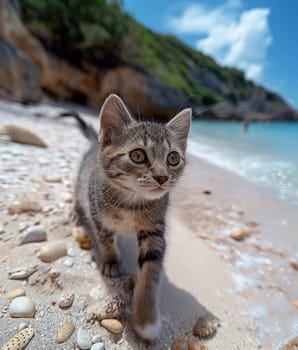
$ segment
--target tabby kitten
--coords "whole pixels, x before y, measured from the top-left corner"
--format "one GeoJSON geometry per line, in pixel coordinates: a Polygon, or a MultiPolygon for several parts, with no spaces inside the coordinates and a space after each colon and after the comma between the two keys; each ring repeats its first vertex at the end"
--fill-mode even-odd
{"type": "Polygon", "coordinates": [[[138,242],[138,266],[137,281],[134,291],[132,310],[133,323],[135,330],[143,339],[150,340],[157,338],[161,330],[161,318],[158,303],[158,291],[163,259],[166,245],[164,236],[165,230],[165,218],[169,197],[169,191],[174,187],[182,173],[185,163],[185,155],[186,145],[191,119],[191,109],[184,109],[165,125],[149,122],[137,122],[128,111],[122,100],[116,95],[112,94],[106,100],[102,107],[99,118],[100,122],[100,128],[98,142],[95,138],[95,131],[85,124],[85,134],[94,141],[89,151],[84,155],[76,185],[76,199],[75,208],[81,223],[90,231],[100,254],[102,274],[108,277],[118,277],[122,271],[120,254],[116,241],[116,234],[136,234],[138,242]]]}

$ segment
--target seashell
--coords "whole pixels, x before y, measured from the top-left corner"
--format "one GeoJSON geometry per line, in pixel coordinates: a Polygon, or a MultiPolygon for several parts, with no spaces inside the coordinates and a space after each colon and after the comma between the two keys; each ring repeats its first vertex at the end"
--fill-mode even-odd
{"type": "Polygon", "coordinates": [[[37,226],[33,226],[29,227],[22,232],[19,237],[19,244],[21,245],[27,243],[37,242],[44,241],[47,239],[46,231],[44,227],[40,225],[35,225],[37,226]]]}
{"type": "Polygon", "coordinates": [[[11,300],[17,297],[21,296],[25,296],[26,294],[25,290],[22,288],[15,288],[8,292],[8,293],[6,297],[7,299],[11,300]]]}
{"type": "Polygon", "coordinates": [[[19,268],[15,269],[8,274],[10,280],[11,279],[18,280],[25,279],[30,276],[38,270],[38,266],[31,266],[33,267],[23,268],[19,268]]]}
{"type": "Polygon", "coordinates": [[[199,317],[195,324],[193,328],[193,335],[198,336],[201,338],[206,338],[211,337],[215,334],[220,323],[219,319],[215,316],[210,313],[208,313],[204,315],[199,317]]]}
{"type": "Polygon", "coordinates": [[[32,338],[34,334],[34,330],[35,329],[27,327],[29,328],[26,328],[16,334],[6,343],[5,343],[1,349],[2,350],[21,350],[25,348],[28,344],[32,338]]]}
{"type": "Polygon", "coordinates": [[[31,299],[25,296],[21,296],[13,299],[9,307],[9,312],[10,316],[15,318],[26,317],[33,317],[35,313],[35,306],[31,300],[31,299]]]}
{"type": "Polygon", "coordinates": [[[59,328],[57,336],[57,342],[60,343],[66,342],[69,339],[73,332],[75,328],[73,322],[69,321],[65,323],[59,328]]]}
{"type": "Polygon", "coordinates": [[[105,328],[111,332],[117,334],[122,332],[123,330],[123,326],[121,322],[115,319],[103,319],[101,322],[101,326],[105,328]]]}
{"type": "Polygon", "coordinates": [[[59,270],[53,269],[52,268],[49,272],[49,274],[51,278],[52,279],[54,280],[58,278],[60,275],[61,274],[59,270]]]}
{"type": "Polygon", "coordinates": [[[54,241],[47,244],[41,247],[38,254],[39,259],[45,262],[50,262],[54,261],[63,256],[67,255],[67,251],[66,246],[64,241],[60,240],[56,241],[54,241]]]}
{"type": "Polygon", "coordinates": [[[69,294],[71,295],[64,296],[63,295],[59,302],[59,304],[58,302],[60,308],[65,309],[63,308],[67,308],[71,306],[74,300],[74,294],[69,294]]]}
{"type": "Polygon", "coordinates": [[[85,330],[81,328],[79,328],[77,334],[77,345],[78,345],[80,349],[85,350],[90,349],[92,345],[92,342],[89,333],[85,330]]]}
{"type": "Polygon", "coordinates": [[[16,214],[27,213],[34,214],[32,213],[37,213],[42,211],[42,207],[41,206],[38,202],[26,200],[22,202],[17,204],[11,204],[8,208],[8,213],[11,215],[16,214]]]}
{"type": "Polygon", "coordinates": [[[104,343],[100,342],[98,343],[96,343],[92,345],[91,350],[105,350],[105,346],[104,343]]]}
{"type": "Polygon", "coordinates": [[[37,134],[30,130],[26,128],[11,124],[9,124],[2,127],[1,127],[0,131],[0,135],[5,137],[5,140],[19,143],[24,144],[32,145],[47,148],[45,147],[49,147],[47,145],[37,134]]]}

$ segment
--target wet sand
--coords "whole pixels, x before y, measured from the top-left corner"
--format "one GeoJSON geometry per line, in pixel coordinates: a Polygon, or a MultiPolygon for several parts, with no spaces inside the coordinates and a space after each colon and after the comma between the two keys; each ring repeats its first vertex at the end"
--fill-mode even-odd
{"type": "MultiPolygon", "coordinates": [[[[107,349],[145,349],[168,350],[175,339],[182,338],[199,341],[192,333],[192,328],[197,318],[207,312],[220,318],[220,326],[213,339],[201,340],[210,350],[255,349],[279,349],[288,338],[298,334],[298,313],[293,301],[298,299],[298,273],[296,269],[298,238],[297,210],[275,199],[269,194],[237,176],[194,157],[189,157],[189,165],[172,198],[168,218],[167,240],[168,244],[160,296],[163,319],[163,330],[159,340],[149,345],[139,340],[131,329],[129,307],[131,292],[126,288],[136,265],[135,240],[120,240],[128,274],[118,281],[107,281],[102,278],[92,259],[92,252],[80,249],[75,239],[76,234],[83,232],[67,219],[72,203],[65,201],[67,194],[72,194],[73,183],[81,156],[88,145],[72,120],[55,121],[51,117],[66,106],[46,103],[33,107],[24,107],[0,101],[0,125],[11,123],[26,127],[38,133],[50,146],[46,149],[6,142],[0,142],[1,177],[0,222],[2,226],[0,237],[1,252],[0,263],[0,346],[16,332],[21,320],[9,317],[8,308],[10,303],[6,298],[7,292],[13,288],[22,286],[37,305],[36,317],[24,320],[35,329],[35,336],[26,349],[75,349],[77,329],[84,326],[91,335],[99,335],[107,349]],[[43,263],[38,258],[35,251],[45,243],[16,244],[23,227],[38,223],[46,227],[49,242],[63,238],[70,254],[51,263],[43,263]],[[124,312],[118,310],[115,301],[115,316],[124,323],[124,332],[119,336],[112,335],[100,326],[98,314],[106,312],[106,308],[113,298],[128,306],[124,312]],[[25,197],[38,201],[44,210],[34,215],[20,214],[8,215],[7,208],[17,201],[22,201],[25,197]],[[8,280],[8,272],[18,266],[39,265],[39,270],[25,281],[8,280]],[[57,331],[60,325],[69,318],[74,322],[76,329],[68,342],[58,345],[56,341],[57,331]],[[62,294],[75,293],[75,301],[69,309],[63,310],[56,305],[62,294]],[[60,272],[59,283],[51,281],[48,274],[52,268],[60,272]],[[46,182],[45,175],[57,175],[62,179],[58,182],[46,182]],[[73,259],[73,267],[65,266],[65,259],[73,259]],[[37,112],[44,116],[32,117],[37,112]]],[[[96,127],[97,121],[88,110],[80,109],[84,117],[96,127]]]]}

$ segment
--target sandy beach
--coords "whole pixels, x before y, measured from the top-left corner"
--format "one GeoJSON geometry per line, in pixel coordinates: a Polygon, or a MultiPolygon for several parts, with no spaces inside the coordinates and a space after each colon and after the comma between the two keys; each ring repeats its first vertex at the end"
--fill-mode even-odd
{"type": "Polygon", "coordinates": [[[85,329],[93,341],[104,342],[106,350],[136,350],[140,349],[169,350],[175,339],[185,339],[203,344],[210,350],[296,349],[288,342],[298,336],[298,224],[297,209],[276,199],[272,195],[239,177],[193,156],[189,156],[189,162],[184,175],[172,196],[166,235],[168,245],[160,294],[163,328],[160,339],[150,344],[145,343],[137,338],[131,327],[130,305],[136,261],[135,239],[121,240],[120,244],[127,273],[120,279],[109,280],[102,278],[93,258],[92,250],[82,250],[74,237],[85,232],[68,218],[72,205],[73,185],[80,159],[88,145],[74,121],[52,119],[60,111],[75,107],[85,119],[97,127],[96,113],[80,107],[48,101],[36,106],[26,106],[0,101],[0,125],[13,124],[28,128],[36,133],[49,145],[43,148],[4,141],[0,141],[0,328],[0,347],[21,329],[21,322],[34,328],[35,334],[26,349],[77,349],[77,335],[79,329],[85,329]],[[35,316],[30,318],[12,318],[8,309],[12,301],[7,298],[7,293],[17,287],[22,287],[36,306],[35,316]],[[200,339],[192,335],[192,330],[197,318],[207,313],[216,316],[221,321],[216,334],[210,339],[200,339]],[[61,239],[67,248],[67,254],[50,263],[40,261],[37,252],[43,245],[61,239]],[[47,241],[19,244],[20,235],[25,229],[40,224],[46,229],[47,241]],[[123,332],[116,336],[100,326],[100,320],[107,317],[117,318],[124,326],[123,332]],[[72,321],[76,327],[69,340],[61,344],[57,344],[57,331],[65,321],[72,321]],[[26,201],[32,201],[39,204],[40,211],[26,213],[13,213],[9,208],[26,201]],[[10,279],[8,274],[18,267],[25,270],[37,266],[36,271],[26,278],[18,280],[10,279]],[[59,307],[59,300],[74,293],[73,304],[66,309],[59,307]]]}

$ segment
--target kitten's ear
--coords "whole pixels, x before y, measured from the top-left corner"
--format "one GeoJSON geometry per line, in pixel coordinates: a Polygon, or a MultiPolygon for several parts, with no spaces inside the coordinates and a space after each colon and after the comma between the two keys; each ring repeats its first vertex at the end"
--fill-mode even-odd
{"type": "Polygon", "coordinates": [[[191,122],[192,115],[192,111],[191,108],[186,108],[188,109],[185,109],[180,112],[165,125],[167,129],[172,131],[176,136],[184,149],[186,148],[186,144],[189,131],[191,122]]]}
{"type": "Polygon", "coordinates": [[[112,94],[107,97],[101,109],[99,117],[99,131],[99,142],[103,145],[108,145],[116,138],[119,131],[128,126],[129,124],[134,122],[134,120],[130,114],[127,108],[122,100],[117,94],[112,94]]]}

